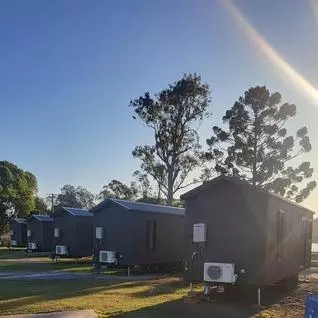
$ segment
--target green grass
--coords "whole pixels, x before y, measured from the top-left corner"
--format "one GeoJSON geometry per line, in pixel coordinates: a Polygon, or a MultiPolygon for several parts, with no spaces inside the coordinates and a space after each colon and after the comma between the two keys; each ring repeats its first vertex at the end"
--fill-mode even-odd
{"type": "Polygon", "coordinates": [[[178,279],[174,278],[143,282],[127,282],[91,280],[53,281],[15,281],[11,280],[5,281],[5,284],[0,283],[0,314],[8,314],[31,313],[83,309],[93,309],[102,317],[108,317],[120,314],[126,313],[180,299],[186,293],[186,285],[178,279]]]}
{"type": "Polygon", "coordinates": [[[301,284],[297,290],[288,294],[275,295],[271,292],[272,299],[266,308],[261,309],[254,306],[256,299],[246,301],[242,295],[236,295],[235,300],[220,298],[211,303],[205,301],[196,305],[184,304],[182,300],[188,289],[188,285],[179,278],[172,277],[148,281],[88,280],[14,280],[0,281],[0,315],[11,314],[33,313],[85,309],[94,309],[100,317],[148,318],[181,317],[185,318],[214,317],[222,318],[255,317],[267,318],[274,317],[303,317],[305,295],[309,292],[318,291],[318,285],[317,281],[307,284],[301,284]]]}
{"type": "MultiPolygon", "coordinates": [[[[234,300],[218,300],[213,303],[203,302],[197,305],[183,304],[182,297],[186,294],[188,285],[179,278],[175,277],[165,278],[148,281],[126,281],[113,279],[107,280],[90,279],[76,280],[0,280],[0,315],[9,314],[34,313],[82,309],[94,309],[100,317],[148,318],[179,317],[187,318],[200,317],[217,317],[221,318],[232,317],[259,317],[263,318],[276,317],[303,317],[305,296],[310,292],[318,292],[318,273],[313,272],[312,283],[302,283],[297,290],[289,294],[280,295],[270,289],[268,293],[270,301],[264,310],[252,306],[256,301],[255,293],[247,302],[244,295],[236,295],[234,300]]],[[[77,262],[73,259],[62,259],[58,262],[52,262],[48,257],[34,257],[26,259],[23,251],[14,250],[10,252],[0,248],[0,271],[6,270],[27,271],[49,271],[54,270],[76,272],[91,272],[91,259],[81,259],[77,262]]],[[[107,274],[119,273],[116,271],[106,271],[107,274]]]]}

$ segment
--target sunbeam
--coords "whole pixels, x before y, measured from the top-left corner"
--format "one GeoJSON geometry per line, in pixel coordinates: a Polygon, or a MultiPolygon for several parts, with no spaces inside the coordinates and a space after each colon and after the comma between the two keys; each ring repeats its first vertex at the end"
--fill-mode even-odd
{"type": "Polygon", "coordinates": [[[272,64],[280,70],[285,79],[290,80],[296,88],[302,92],[311,101],[318,107],[318,90],[314,87],[300,74],[280,56],[266,40],[254,28],[248,21],[231,0],[224,0],[222,2],[227,10],[234,19],[245,32],[248,38],[268,59],[272,64]]]}
{"type": "Polygon", "coordinates": [[[315,20],[315,21],[318,25],[318,0],[310,0],[313,13],[315,20]]]}

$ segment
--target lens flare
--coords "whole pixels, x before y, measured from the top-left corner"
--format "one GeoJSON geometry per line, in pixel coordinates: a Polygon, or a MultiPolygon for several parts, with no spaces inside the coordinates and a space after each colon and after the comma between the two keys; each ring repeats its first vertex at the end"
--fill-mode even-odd
{"type": "Polygon", "coordinates": [[[311,5],[313,13],[315,19],[317,24],[318,24],[318,0],[311,0],[311,5]]]}
{"type": "Polygon", "coordinates": [[[318,105],[318,90],[314,87],[300,74],[279,55],[273,48],[253,27],[234,4],[231,0],[223,0],[222,2],[227,10],[234,19],[238,24],[245,32],[248,38],[268,59],[274,66],[280,70],[285,79],[290,80],[296,88],[300,90],[306,97],[317,105],[318,105]]]}

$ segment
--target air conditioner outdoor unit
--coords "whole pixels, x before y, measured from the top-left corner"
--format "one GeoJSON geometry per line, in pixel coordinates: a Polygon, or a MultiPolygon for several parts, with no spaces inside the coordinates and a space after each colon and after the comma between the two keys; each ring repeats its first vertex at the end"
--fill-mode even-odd
{"type": "Polygon", "coordinates": [[[17,241],[15,240],[11,240],[10,245],[13,246],[17,246],[17,241]]]}
{"type": "Polygon", "coordinates": [[[232,284],[236,282],[237,276],[234,272],[235,264],[231,263],[204,263],[204,282],[208,282],[231,283],[233,283],[232,284]]]}
{"type": "Polygon", "coordinates": [[[58,228],[54,228],[54,238],[59,238],[60,236],[60,229],[58,228]]]}
{"type": "Polygon", "coordinates": [[[57,245],[55,251],[57,255],[67,255],[68,253],[68,251],[67,246],[65,246],[57,245]]]}
{"type": "Polygon", "coordinates": [[[116,252],[112,251],[100,251],[99,254],[99,262],[102,263],[115,264],[117,263],[116,252]]]}
{"type": "Polygon", "coordinates": [[[37,248],[37,243],[29,242],[28,245],[28,249],[31,250],[37,250],[38,246],[37,248]]]}

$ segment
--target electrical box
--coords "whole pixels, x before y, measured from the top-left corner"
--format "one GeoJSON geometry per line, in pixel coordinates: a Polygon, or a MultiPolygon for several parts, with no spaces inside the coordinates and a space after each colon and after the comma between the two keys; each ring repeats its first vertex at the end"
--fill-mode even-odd
{"type": "Polygon", "coordinates": [[[31,237],[32,235],[32,231],[31,230],[27,230],[27,237],[31,237]]]}
{"type": "Polygon", "coordinates": [[[54,228],[54,238],[59,238],[60,236],[60,229],[58,228],[54,228]]]}
{"type": "Polygon", "coordinates": [[[103,231],[104,233],[103,228],[103,227],[96,227],[96,239],[103,239],[103,233],[104,235],[103,231]]]}
{"type": "Polygon", "coordinates": [[[193,225],[193,242],[195,243],[199,243],[206,242],[206,224],[202,223],[198,223],[193,225]]]}

